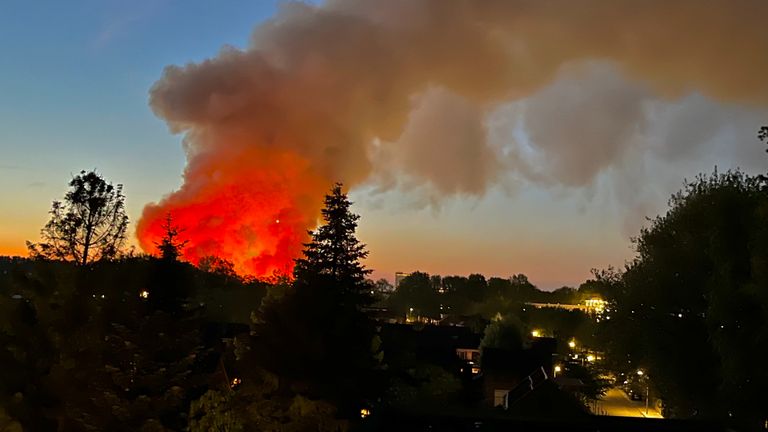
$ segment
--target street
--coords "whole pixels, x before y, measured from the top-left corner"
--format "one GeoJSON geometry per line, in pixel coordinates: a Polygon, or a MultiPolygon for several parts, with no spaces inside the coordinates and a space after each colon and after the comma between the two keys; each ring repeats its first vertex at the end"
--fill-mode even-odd
{"type": "Polygon", "coordinates": [[[610,416],[635,417],[662,418],[661,413],[653,406],[649,407],[647,416],[645,412],[645,401],[632,401],[625,392],[618,388],[611,388],[606,393],[601,400],[597,402],[595,413],[610,416]]]}

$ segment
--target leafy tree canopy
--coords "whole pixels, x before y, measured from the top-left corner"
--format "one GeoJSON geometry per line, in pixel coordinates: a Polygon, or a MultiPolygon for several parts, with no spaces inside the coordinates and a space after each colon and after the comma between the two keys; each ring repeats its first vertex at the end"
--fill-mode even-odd
{"type": "Polygon", "coordinates": [[[654,385],[664,397],[667,415],[684,416],[696,415],[740,419],[753,427],[768,417],[764,394],[768,381],[768,373],[762,362],[768,353],[768,194],[764,178],[749,176],[739,171],[716,172],[711,175],[701,175],[672,196],[668,213],[653,220],[635,241],[637,256],[627,269],[620,285],[614,333],[623,337],[613,338],[618,348],[615,352],[624,354],[632,367],[645,369],[654,385]]]}
{"type": "Polygon", "coordinates": [[[387,304],[392,311],[402,315],[409,313],[413,308],[413,313],[417,315],[432,317],[436,318],[440,317],[441,311],[441,300],[439,295],[434,286],[430,277],[427,273],[419,272],[414,272],[402,280],[397,289],[388,299],[387,304]]]}
{"type": "Polygon", "coordinates": [[[486,327],[484,336],[481,342],[481,348],[495,348],[509,350],[519,350],[523,348],[524,344],[524,326],[520,320],[514,315],[509,314],[502,317],[500,316],[495,319],[486,327]]]}
{"type": "Polygon", "coordinates": [[[63,201],[54,201],[50,212],[51,218],[41,231],[42,242],[34,244],[27,241],[30,256],[58,260],[71,260],[81,265],[85,265],[91,262],[116,257],[124,243],[128,222],[121,185],[114,186],[95,171],[82,171],[69,182],[70,190],[66,193],[63,201]]]}

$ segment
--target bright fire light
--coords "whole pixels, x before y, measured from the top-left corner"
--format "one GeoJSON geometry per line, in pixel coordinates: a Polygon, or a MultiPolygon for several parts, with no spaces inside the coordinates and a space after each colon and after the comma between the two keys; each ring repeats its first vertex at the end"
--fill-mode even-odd
{"type": "Polygon", "coordinates": [[[301,256],[303,245],[308,239],[307,231],[315,228],[325,195],[332,184],[331,180],[316,175],[307,161],[297,154],[258,146],[247,146],[241,143],[243,148],[226,155],[219,154],[215,159],[199,158],[196,163],[187,167],[185,183],[181,189],[167,196],[159,203],[146,205],[137,227],[137,236],[143,250],[154,254],[165,233],[162,226],[169,213],[173,224],[180,229],[179,240],[188,242],[182,252],[182,259],[197,265],[203,258],[213,256],[232,262],[237,274],[268,278],[274,274],[291,275],[295,258],[301,256]]]}

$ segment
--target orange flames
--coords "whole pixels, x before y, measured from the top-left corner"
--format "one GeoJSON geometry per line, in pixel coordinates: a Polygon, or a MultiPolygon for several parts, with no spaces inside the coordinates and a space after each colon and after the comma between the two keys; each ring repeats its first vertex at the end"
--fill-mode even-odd
{"type": "Polygon", "coordinates": [[[307,162],[293,153],[250,146],[224,159],[219,155],[215,158],[196,157],[191,161],[185,173],[185,182],[181,189],[166,197],[159,203],[146,206],[137,228],[137,234],[142,248],[146,251],[156,251],[155,245],[164,235],[162,225],[166,214],[170,212],[174,224],[183,230],[180,239],[189,241],[182,257],[195,264],[208,255],[230,260],[239,274],[261,277],[277,274],[291,274],[293,267],[293,259],[300,255],[302,245],[308,238],[307,229],[315,226],[324,194],[330,182],[314,174],[307,162]]]}

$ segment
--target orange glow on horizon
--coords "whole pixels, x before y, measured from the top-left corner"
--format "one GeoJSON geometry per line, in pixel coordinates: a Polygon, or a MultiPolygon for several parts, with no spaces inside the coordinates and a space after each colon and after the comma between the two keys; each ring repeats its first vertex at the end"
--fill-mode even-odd
{"type": "Polygon", "coordinates": [[[20,256],[24,257],[28,256],[28,251],[25,245],[25,243],[21,241],[17,242],[0,241],[0,256],[20,256]]]}

